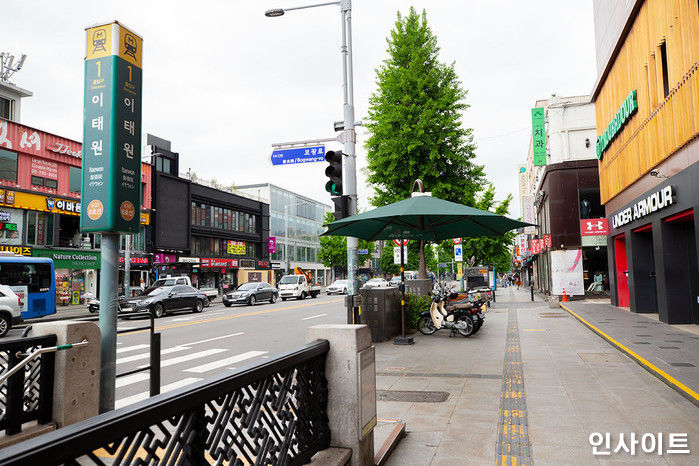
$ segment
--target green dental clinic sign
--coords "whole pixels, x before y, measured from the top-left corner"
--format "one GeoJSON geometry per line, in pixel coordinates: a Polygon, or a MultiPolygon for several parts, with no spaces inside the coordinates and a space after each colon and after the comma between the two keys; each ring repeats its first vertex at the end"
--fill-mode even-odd
{"type": "Polygon", "coordinates": [[[90,251],[71,249],[40,249],[34,248],[32,254],[35,257],[44,257],[51,258],[54,262],[54,269],[100,269],[101,261],[101,256],[99,252],[95,251],[90,251]]]}
{"type": "Polygon", "coordinates": [[[532,134],[533,156],[533,164],[536,166],[544,166],[547,164],[546,153],[545,117],[545,107],[538,107],[531,110],[532,116],[532,134]]]}
{"type": "Polygon", "coordinates": [[[632,90],[628,95],[612,120],[607,127],[603,134],[597,138],[596,147],[596,152],[598,160],[602,160],[604,152],[628,121],[632,115],[638,110],[637,98],[637,94],[636,90],[632,90]]]}
{"type": "Polygon", "coordinates": [[[83,232],[137,233],[140,229],[141,161],[142,43],[142,38],[116,21],[87,28],[87,45],[85,63],[83,158],[82,177],[82,203],[80,225],[83,232]]]}

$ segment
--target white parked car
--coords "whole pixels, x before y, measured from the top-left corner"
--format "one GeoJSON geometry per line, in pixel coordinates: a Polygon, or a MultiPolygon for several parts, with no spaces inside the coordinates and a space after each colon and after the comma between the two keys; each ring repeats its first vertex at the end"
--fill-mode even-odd
{"type": "Polygon", "coordinates": [[[348,280],[336,280],[326,288],[326,292],[328,295],[336,293],[339,294],[347,294],[348,290],[347,285],[348,287],[348,280]]]}
{"type": "Polygon", "coordinates": [[[362,288],[382,288],[389,287],[390,285],[388,281],[382,278],[372,278],[365,283],[362,288]]]}
{"type": "Polygon", "coordinates": [[[11,290],[9,286],[4,285],[0,285],[0,337],[4,336],[12,326],[22,322],[21,311],[20,298],[11,290]]]}

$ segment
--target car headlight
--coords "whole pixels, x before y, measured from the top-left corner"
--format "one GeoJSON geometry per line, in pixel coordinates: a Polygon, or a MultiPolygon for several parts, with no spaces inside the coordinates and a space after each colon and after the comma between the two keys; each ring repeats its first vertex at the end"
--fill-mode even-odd
{"type": "Polygon", "coordinates": [[[148,305],[154,302],[154,299],[148,299],[141,301],[140,305],[148,305]]]}

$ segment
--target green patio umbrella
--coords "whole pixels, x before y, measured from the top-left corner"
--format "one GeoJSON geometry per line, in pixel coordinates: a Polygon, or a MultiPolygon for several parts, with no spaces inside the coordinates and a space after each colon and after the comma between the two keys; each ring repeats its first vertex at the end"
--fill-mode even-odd
{"type": "Polygon", "coordinates": [[[321,235],[355,237],[370,241],[392,239],[407,239],[433,241],[462,237],[474,237],[500,235],[510,230],[532,225],[531,224],[506,217],[501,215],[433,197],[422,193],[415,193],[413,197],[324,225],[328,230],[321,235]]]}
{"type": "MultiPolygon", "coordinates": [[[[450,238],[492,236],[500,235],[514,229],[532,225],[531,224],[506,217],[501,215],[433,197],[426,192],[413,193],[410,198],[326,224],[327,231],[320,236],[347,236],[360,238],[369,241],[395,239],[407,239],[431,241],[439,241],[450,238]]],[[[402,336],[400,341],[397,336],[394,342],[398,344],[412,344],[412,338],[405,335],[404,294],[401,301],[402,323],[402,336]]],[[[404,261],[401,247],[401,279],[404,283],[404,261]]],[[[416,179],[416,184],[422,192],[422,182],[416,179]]],[[[404,286],[400,291],[404,293],[404,286]]]]}

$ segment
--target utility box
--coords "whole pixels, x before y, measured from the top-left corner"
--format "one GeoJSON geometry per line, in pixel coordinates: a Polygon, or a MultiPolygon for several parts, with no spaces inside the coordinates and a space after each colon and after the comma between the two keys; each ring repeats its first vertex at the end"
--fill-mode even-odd
{"type": "Polygon", "coordinates": [[[432,280],[428,278],[429,279],[419,279],[405,280],[406,289],[405,292],[407,294],[412,294],[418,296],[429,296],[433,288],[432,280]]]}
{"type": "Polygon", "coordinates": [[[380,288],[360,289],[361,301],[361,311],[360,322],[367,325],[371,332],[372,342],[383,342],[388,340],[401,333],[401,317],[400,292],[397,287],[389,287],[387,288],[380,288]]]}

